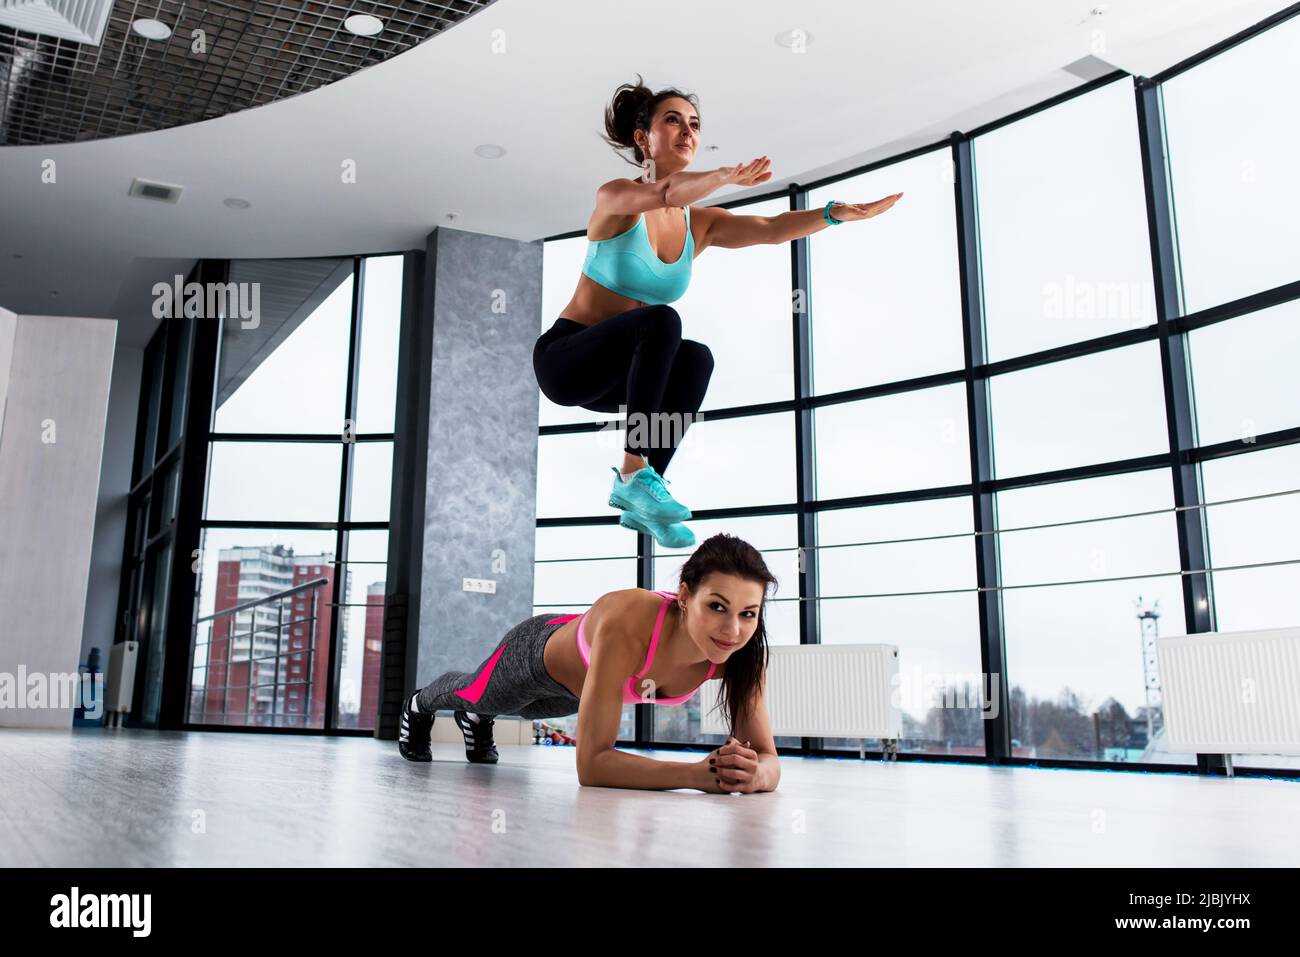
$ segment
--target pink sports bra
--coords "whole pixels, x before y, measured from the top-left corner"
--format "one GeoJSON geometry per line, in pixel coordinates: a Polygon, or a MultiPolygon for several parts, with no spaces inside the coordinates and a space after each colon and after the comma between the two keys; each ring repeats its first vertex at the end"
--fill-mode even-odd
{"type": "MultiPolygon", "coordinates": [[[[629,679],[623,690],[623,703],[628,704],[647,703],[672,706],[684,703],[692,698],[703,684],[712,677],[716,669],[716,664],[711,662],[709,671],[701,683],[689,693],[675,697],[657,697],[644,699],[636,690],[635,682],[649,671],[658,643],[663,622],[670,602],[677,597],[675,592],[655,591],[665,599],[658,613],[646,660],[641,670],[629,679]]],[[[581,615],[568,615],[549,620],[547,624],[563,623],[578,618],[577,637],[578,650],[585,666],[590,667],[590,648],[584,633],[585,613],[581,615]]]]}

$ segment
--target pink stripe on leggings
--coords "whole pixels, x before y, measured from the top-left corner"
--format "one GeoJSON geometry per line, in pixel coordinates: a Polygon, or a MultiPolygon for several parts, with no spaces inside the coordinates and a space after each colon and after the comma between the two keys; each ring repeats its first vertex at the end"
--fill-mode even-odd
{"type": "Polygon", "coordinates": [[[472,684],[455,692],[459,696],[468,701],[475,703],[479,701],[486,689],[490,677],[499,658],[505,649],[505,642],[502,646],[495,652],[478,677],[472,684]]]}

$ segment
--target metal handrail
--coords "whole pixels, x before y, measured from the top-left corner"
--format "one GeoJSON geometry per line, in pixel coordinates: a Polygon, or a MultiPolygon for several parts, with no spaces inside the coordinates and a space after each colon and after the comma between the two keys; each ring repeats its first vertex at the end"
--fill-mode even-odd
{"type": "Polygon", "coordinates": [[[279,600],[285,597],[299,592],[318,587],[329,582],[328,578],[322,577],[279,592],[272,595],[228,608],[196,619],[195,624],[215,619],[221,616],[233,614],[259,605],[279,600]]]}
{"type": "MultiPolygon", "coordinates": [[[[274,719],[289,717],[305,720],[311,714],[313,683],[312,676],[315,657],[315,643],[309,640],[305,649],[284,651],[283,646],[286,629],[303,622],[315,623],[319,616],[320,588],[331,583],[328,578],[320,577],[265,597],[236,605],[196,620],[194,626],[196,636],[201,624],[225,616],[232,616],[269,603],[276,603],[277,619],[273,628],[253,628],[245,634],[232,634],[223,638],[233,649],[236,639],[248,640],[248,658],[230,658],[223,662],[227,667],[242,664],[248,667],[248,684],[243,686],[223,684],[220,690],[223,703],[232,691],[244,691],[244,712],[229,712],[222,706],[222,714],[240,714],[246,717],[270,716],[274,719]],[[307,617],[285,620],[285,599],[310,591],[311,613],[307,617]],[[303,688],[302,710],[280,711],[278,706],[280,690],[291,686],[303,688]],[[256,635],[275,633],[276,654],[254,657],[256,635]],[[285,660],[301,659],[305,656],[305,674],[301,679],[287,675],[283,682],[280,678],[280,670],[285,660]],[[270,690],[270,711],[263,711],[255,707],[254,692],[270,690]],[[271,682],[259,681],[266,669],[258,666],[263,662],[269,662],[271,682]]],[[[205,665],[202,694],[205,702],[210,693],[210,667],[205,665]]],[[[225,671],[225,681],[229,681],[230,675],[225,671]]],[[[232,622],[232,631],[238,624],[232,622]]]]}
{"type": "MultiPolygon", "coordinates": [[[[1178,513],[1217,506],[1291,495],[1300,494],[1300,488],[1296,488],[1188,505],[1041,524],[903,538],[840,543],[810,546],[794,546],[756,549],[765,555],[782,552],[819,551],[832,549],[966,538],[994,537],[1012,532],[1046,529],[1103,522],[1172,513],[1178,513]]],[[[537,559],[534,564],[609,561],[629,561],[637,559],[635,555],[615,555],[548,559],[537,559]]],[[[692,552],[656,552],[656,559],[689,557],[692,552]]],[[[959,496],[948,496],[944,498],[970,497],[970,492],[959,496]]],[[[837,510],[827,510],[825,514],[831,515],[837,510]]],[[[862,506],[868,508],[878,506],[862,506]]]]}

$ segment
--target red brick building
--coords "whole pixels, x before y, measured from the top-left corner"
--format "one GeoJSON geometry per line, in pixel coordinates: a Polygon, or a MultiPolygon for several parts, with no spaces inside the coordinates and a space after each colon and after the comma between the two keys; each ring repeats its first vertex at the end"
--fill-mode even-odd
{"type": "Polygon", "coordinates": [[[358,727],[373,730],[378,712],[381,681],[381,658],[384,616],[385,581],[372,583],[367,589],[363,646],[363,659],[358,727]]]}
{"type": "MultiPolygon", "coordinates": [[[[295,555],[292,548],[278,545],[225,548],[219,553],[214,610],[219,611],[266,598],[307,583],[315,586],[214,620],[206,653],[196,657],[196,668],[206,661],[205,682],[194,697],[190,720],[194,723],[319,728],[324,726],[334,574],[333,553],[295,555]]],[[[340,639],[346,643],[346,615],[340,621],[340,639]]],[[[347,602],[346,582],[339,600],[347,602]]]]}

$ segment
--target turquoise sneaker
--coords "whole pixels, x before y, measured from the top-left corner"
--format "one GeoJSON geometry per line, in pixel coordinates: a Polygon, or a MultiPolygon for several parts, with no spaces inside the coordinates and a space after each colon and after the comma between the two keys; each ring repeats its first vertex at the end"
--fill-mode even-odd
{"type": "Polygon", "coordinates": [[[696,540],[693,532],[681,523],[660,523],[646,520],[626,510],[620,517],[619,524],[624,527],[652,535],[661,546],[673,549],[679,549],[693,546],[696,540]]]}
{"type": "Polygon", "coordinates": [[[618,509],[635,511],[644,519],[665,524],[680,522],[691,518],[691,511],[673,499],[665,487],[666,481],[648,464],[628,482],[624,481],[618,468],[610,467],[615,474],[609,505],[618,509]]]}

